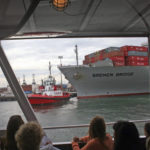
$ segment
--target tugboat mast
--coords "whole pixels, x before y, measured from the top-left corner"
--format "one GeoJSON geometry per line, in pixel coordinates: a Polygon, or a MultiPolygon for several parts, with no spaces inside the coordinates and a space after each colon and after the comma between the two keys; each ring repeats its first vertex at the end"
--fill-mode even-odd
{"type": "Polygon", "coordinates": [[[49,65],[50,77],[51,75],[51,63],[49,61],[49,65]]]}

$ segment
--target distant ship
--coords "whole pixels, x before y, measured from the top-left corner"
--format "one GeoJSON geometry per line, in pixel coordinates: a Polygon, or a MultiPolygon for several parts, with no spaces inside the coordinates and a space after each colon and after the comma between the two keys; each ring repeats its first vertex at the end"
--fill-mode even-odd
{"type": "Polygon", "coordinates": [[[85,56],[85,60],[83,61],[83,65],[73,66],[60,66],[59,68],[64,75],[66,79],[70,82],[77,91],[77,95],[79,99],[84,98],[90,98],[103,97],[127,95],[146,94],[150,93],[150,68],[149,64],[148,51],[147,47],[131,46],[124,46],[120,48],[112,47],[102,50],[96,52],[85,56]]]}

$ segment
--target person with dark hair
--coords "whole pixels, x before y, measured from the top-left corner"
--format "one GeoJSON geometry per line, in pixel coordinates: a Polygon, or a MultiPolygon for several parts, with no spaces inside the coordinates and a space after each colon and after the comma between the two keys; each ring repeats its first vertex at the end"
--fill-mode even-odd
{"type": "Polygon", "coordinates": [[[14,115],[12,116],[11,116],[9,120],[7,125],[6,136],[2,137],[1,150],[18,150],[17,145],[15,139],[15,134],[16,132],[23,123],[24,125],[24,121],[22,119],[20,115],[14,115]]]}
{"type": "Polygon", "coordinates": [[[73,150],[80,150],[79,146],[78,143],[78,142],[82,141],[86,142],[86,144],[81,150],[112,150],[113,148],[113,142],[112,137],[108,134],[106,134],[106,127],[105,122],[103,118],[104,117],[97,116],[95,117],[94,117],[90,123],[89,130],[89,135],[80,139],[78,137],[74,137],[73,139],[72,146],[73,150]]]}
{"type": "Polygon", "coordinates": [[[141,145],[138,131],[134,123],[130,122],[123,122],[125,123],[121,123],[121,125],[118,129],[117,131],[116,129],[114,144],[114,150],[141,150],[141,145]]]}
{"type": "Polygon", "coordinates": [[[150,150],[150,122],[146,122],[148,123],[145,123],[144,129],[144,133],[146,137],[146,150],[150,150]]]}
{"type": "Polygon", "coordinates": [[[114,139],[118,134],[117,133],[122,125],[123,125],[129,121],[120,120],[118,121],[117,122],[113,124],[114,135],[114,139]]]}

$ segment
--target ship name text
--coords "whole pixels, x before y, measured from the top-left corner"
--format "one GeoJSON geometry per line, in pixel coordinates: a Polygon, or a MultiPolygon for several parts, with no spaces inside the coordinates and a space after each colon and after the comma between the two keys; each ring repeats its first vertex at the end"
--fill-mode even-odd
{"type": "Polygon", "coordinates": [[[134,73],[132,72],[124,72],[122,73],[95,73],[91,75],[94,77],[112,77],[117,76],[115,77],[126,76],[133,76],[134,73]]]}

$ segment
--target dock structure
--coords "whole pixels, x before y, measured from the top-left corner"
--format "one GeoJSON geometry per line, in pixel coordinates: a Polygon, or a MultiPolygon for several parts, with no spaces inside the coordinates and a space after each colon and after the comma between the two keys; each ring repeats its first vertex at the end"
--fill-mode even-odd
{"type": "Polygon", "coordinates": [[[0,96],[0,102],[5,101],[16,101],[16,98],[13,96],[0,96]]]}

